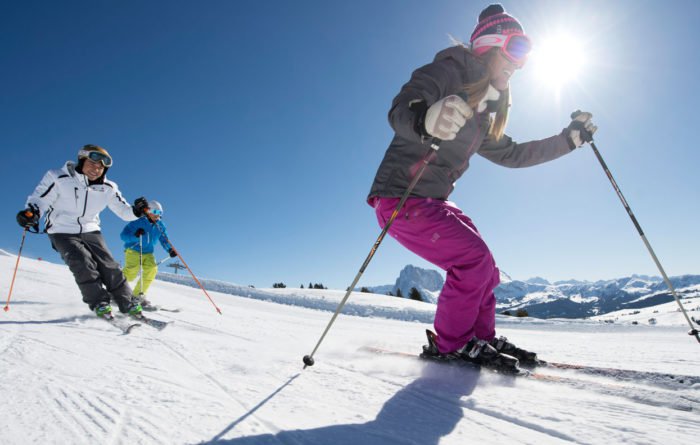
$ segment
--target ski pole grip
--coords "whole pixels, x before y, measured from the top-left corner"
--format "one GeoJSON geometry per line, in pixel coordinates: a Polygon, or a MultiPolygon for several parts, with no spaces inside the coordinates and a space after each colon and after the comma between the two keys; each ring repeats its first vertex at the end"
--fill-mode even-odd
{"type": "Polygon", "coordinates": [[[584,113],[580,110],[575,110],[577,111],[572,112],[570,116],[576,127],[574,128],[580,131],[581,138],[583,142],[589,143],[593,141],[592,134],[587,130],[582,122],[575,121],[577,117],[584,113]]]}

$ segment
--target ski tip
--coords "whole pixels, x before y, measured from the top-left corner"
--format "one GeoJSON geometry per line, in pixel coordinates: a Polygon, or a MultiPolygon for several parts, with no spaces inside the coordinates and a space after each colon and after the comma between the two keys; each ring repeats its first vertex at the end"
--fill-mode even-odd
{"type": "Polygon", "coordinates": [[[130,334],[133,329],[137,327],[142,326],[138,323],[128,326],[124,331],[124,335],[126,335],[130,334]]]}

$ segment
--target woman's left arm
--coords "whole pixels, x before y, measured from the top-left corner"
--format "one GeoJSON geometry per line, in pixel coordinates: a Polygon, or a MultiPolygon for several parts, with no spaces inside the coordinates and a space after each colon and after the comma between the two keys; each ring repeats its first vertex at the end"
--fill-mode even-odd
{"type": "Polygon", "coordinates": [[[553,160],[572,151],[565,129],[561,134],[540,140],[523,143],[514,142],[508,135],[504,135],[498,142],[488,137],[483,142],[477,153],[487,159],[497,164],[507,167],[516,168],[527,167],[553,160]]]}
{"type": "Polygon", "coordinates": [[[515,168],[532,166],[552,160],[571,152],[582,145],[586,141],[591,139],[597,128],[592,121],[593,114],[589,112],[582,112],[578,110],[571,115],[572,120],[568,127],[564,128],[560,134],[545,139],[519,144],[513,141],[509,136],[505,135],[498,142],[487,136],[478,151],[480,155],[499,165],[515,168]]]}

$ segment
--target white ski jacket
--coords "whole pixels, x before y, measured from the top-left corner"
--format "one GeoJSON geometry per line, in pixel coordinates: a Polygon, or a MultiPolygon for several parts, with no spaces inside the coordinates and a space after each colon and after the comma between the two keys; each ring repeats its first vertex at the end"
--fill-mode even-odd
{"type": "Polygon", "coordinates": [[[45,223],[44,232],[51,234],[59,233],[66,234],[74,234],[99,231],[100,227],[99,213],[107,207],[123,220],[130,221],[137,219],[133,212],[132,206],[124,199],[118,189],[117,184],[104,178],[104,183],[90,185],[87,177],[75,170],[75,164],[68,160],[63,168],[49,170],[27,200],[26,206],[34,205],[38,207],[41,215],[45,217],[45,223]]]}

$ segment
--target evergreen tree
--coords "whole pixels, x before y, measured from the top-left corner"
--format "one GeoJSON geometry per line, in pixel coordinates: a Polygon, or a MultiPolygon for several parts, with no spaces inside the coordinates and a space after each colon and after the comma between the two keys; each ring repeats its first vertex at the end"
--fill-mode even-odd
{"type": "Polygon", "coordinates": [[[403,298],[403,296],[400,288],[397,288],[397,292],[396,296],[400,298],[403,298]]]}
{"type": "Polygon", "coordinates": [[[409,297],[411,300],[422,301],[423,301],[422,296],[418,290],[414,287],[410,288],[409,297]]]}
{"type": "Polygon", "coordinates": [[[361,287],[361,288],[360,292],[367,293],[371,293],[370,289],[366,287],[361,287]]]}
{"type": "Polygon", "coordinates": [[[521,308],[516,311],[516,317],[528,317],[528,311],[522,308],[521,308]]]}

